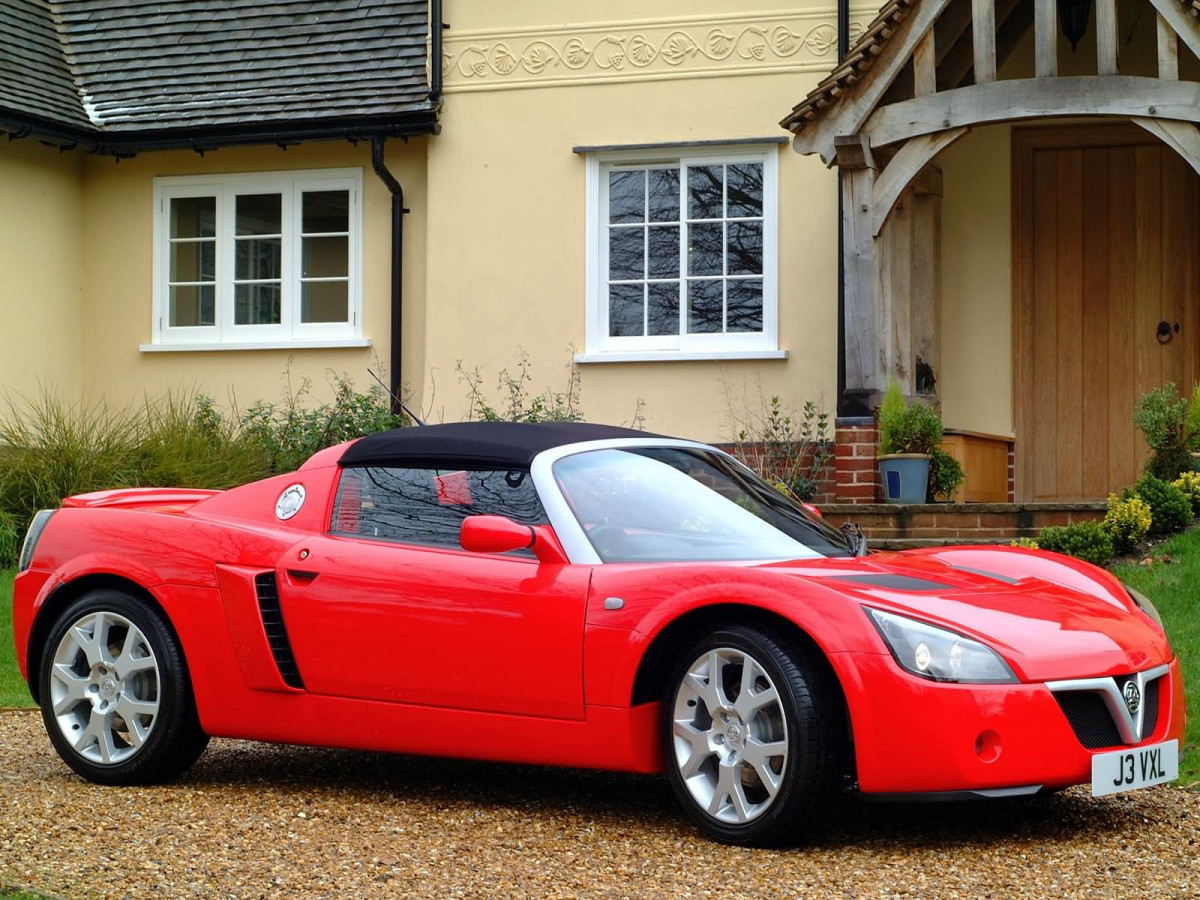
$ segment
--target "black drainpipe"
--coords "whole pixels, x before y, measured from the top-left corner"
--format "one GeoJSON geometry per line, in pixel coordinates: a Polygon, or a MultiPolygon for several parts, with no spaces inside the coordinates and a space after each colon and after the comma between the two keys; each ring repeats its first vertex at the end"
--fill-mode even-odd
{"type": "Polygon", "coordinates": [[[386,137],[375,135],[372,139],[372,165],[375,172],[391,193],[391,285],[390,289],[391,319],[389,374],[392,394],[391,409],[393,414],[400,414],[402,315],[402,271],[403,215],[409,211],[404,206],[403,188],[386,166],[384,159],[384,148],[386,137]]]}
{"type": "Polygon", "coordinates": [[[431,0],[430,7],[430,87],[429,98],[435,105],[441,100],[443,75],[442,74],[442,32],[445,27],[442,20],[442,0],[431,0]]]}
{"type": "MultiPolygon", "coordinates": [[[[839,166],[838,171],[838,289],[837,312],[837,415],[841,417],[854,415],[858,412],[849,408],[846,395],[846,367],[845,294],[844,211],[843,172],[839,166]]],[[[837,11],[838,61],[839,65],[843,62],[849,50],[849,0],[837,0],[837,11]]]]}

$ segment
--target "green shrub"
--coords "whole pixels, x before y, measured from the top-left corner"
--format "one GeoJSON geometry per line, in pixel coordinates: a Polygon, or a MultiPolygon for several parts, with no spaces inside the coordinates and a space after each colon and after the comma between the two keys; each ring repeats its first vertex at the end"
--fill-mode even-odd
{"type": "Polygon", "coordinates": [[[294,391],[288,375],[288,388],[281,404],[258,401],[239,416],[236,433],[258,450],[269,473],[289,472],[297,468],[316,452],[362,435],[404,426],[408,421],[406,416],[392,414],[389,399],[382,389],[374,385],[365,393],[357,392],[350,378],[330,371],[328,375],[333,394],[332,402],[314,406],[306,405],[311,393],[311,380],[305,377],[294,391]]]}
{"type": "Polygon", "coordinates": [[[904,453],[932,454],[943,438],[943,426],[936,410],[918,401],[906,402],[896,379],[890,379],[881,404],[878,417],[879,437],[878,454],[883,455],[904,453]]]}
{"type": "Polygon", "coordinates": [[[1118,553],[1130,553],[1144,539],[1152,524],[1152,512],[1150,506],[1138,496],[1130,496],[1123,499],[1111,493],[1108,498],[1108,508],[1104,520],[1104,525],[1112,540],[1114,551],[1118,553]]]}
{"type": "Polygon", "coordinates": [[[1148,391],[1139,398],[1133,421],[1142,432],[1148,445],[1153,452],[1147,464],[1147,472],[1165,481],[1171,481],[1192,467],[1187,444],[1188,438],[1187,425],[1189,414],[1187,400],[1180,396],[1174,383],[1169,383],[1163,387],[1148,391]]]}
{"type": "Polygon", "coordinates": [[[1113,544],[1108,532],[1098,521],[1082,521],[1065,526],[1053,526],[1042,529],[1037,538],[1037,544],[1040,549],[1066,554],[1099,566],[1105,565],[1113,556],[1113,544]]]}
{"type": "Polygon", "coordinates": [[[548,389],[540,394],[532,394],[531,387],[533,381],[528,353],[521,348],[518,352],[517,372],[514,376],[507,368],[499,372],[498,387],[505,401],[494,406],[487,397],[483,388],[484,381],[478,367],[470,371],[465,369],[460,359],[455,367],[460,381],[466,385],[468,402],[467,421],[501,421],[530,423],[549,422],[575,422],[584,421],[580,405],[580,376],[573,359],[569,365],[569,374],[565,390],[561,393],[548,389]]]}
{"type": "Polygon", "coordinates": [[[1195,387],[1192,394],[1187,419],[1188,449],[1193,452],[1200,452],[1200,382],[1195,387]]]}
{"type": "Polygon", "coordinates": [[[928,494],[931,500],[949,500],[965,479],[965,474],[959,461],[954,457],[939,448],[934,447],[932,454],[932,458],[930,466],[928,494]]]}
{"type": "Polygon", "coordinates": [[[2,510],[0,510],[0,569],[12,568],[16,567],[19,550],[20,534],[15,518],[2,510]]]}
{"type": "Polygon", "coordinates": [[[729,416],[738,429],[732,449],[733,455],[786,495],[790,495],[805,501],[811,501],[821,486],[833,455],[831,437],[829,433],[830,418],[827,412],[819,412],[814,401],[806,401],[798,422],[786,412],[780,397],[776,395],[764,400],[761,410],[751,410],[746,403],[735,409],[731,399],[729,416]]]}
{"type": "Polygon", "coordinates": [[[1149,505],[1152,517],[1150,532],[1154,534],[1165,534],[1180,530],[1193,521],[1192,507],[1187,495],[1177,487],[1147,473],[1135,485],[1134,492],[1149,505]]]}
{"type": "Polygon", "coordinates": [[[1180,477],[1171,483],[1180,490],[1189,498],[1194,515],[1200,515],[1200,472],[1183,472],[1180,477]]]}
{"type": "Polygon", "coordinates": [[[1038,539],[1026,537],[1020,537],[1010,542],[1010,546],[1028,549],[1039,549],[1039,544],[1038,539]]]}

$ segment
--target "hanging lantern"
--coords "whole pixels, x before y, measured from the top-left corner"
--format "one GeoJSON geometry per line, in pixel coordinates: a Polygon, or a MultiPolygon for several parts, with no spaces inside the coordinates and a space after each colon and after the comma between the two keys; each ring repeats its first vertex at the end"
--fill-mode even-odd
{"type": "Polygon", "coordinates": [[[1087,29],[1091,0],[1057,0],[1060,25],[1064,35],[1071,44],[1073,53],[1077,48],[1078,42],[1082,39],[1087,29]]]}

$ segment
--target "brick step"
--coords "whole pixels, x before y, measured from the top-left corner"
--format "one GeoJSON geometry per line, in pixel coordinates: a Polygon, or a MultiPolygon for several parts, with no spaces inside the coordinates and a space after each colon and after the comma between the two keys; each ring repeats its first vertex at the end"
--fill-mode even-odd
{"type": "Polygon", "coordinates": [[[830,504],[819,507],[825,518],[836,527],[848,522],[860,524],[873,547],[891,547],[892,542],[906,547],[972,543],[1006,543],[1018,537],[1033,537],[1043,527],[1104,518],[1107,506],[1104,501],[1029,503],[1018,504],[1002,503],[928,504],[830,504]]]}

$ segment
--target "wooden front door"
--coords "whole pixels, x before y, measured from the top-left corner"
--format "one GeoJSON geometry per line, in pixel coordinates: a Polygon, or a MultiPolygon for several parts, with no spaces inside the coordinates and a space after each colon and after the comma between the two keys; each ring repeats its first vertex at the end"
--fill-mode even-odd
{"type": "Polygon", "coordinates": [[[1179,155],[1132,124],[1014,130],[1014,236],[1016,464],[1018,501],[1100,499],[1133,483],[1141,474],[1148,450],[1133,423],[1135,400],[1146,390],[1174,381],[1182,393],[1189,393],[1200,369],[1200,256],[1193,248],[1200,212],[1200,179],[1179,155]]]}

